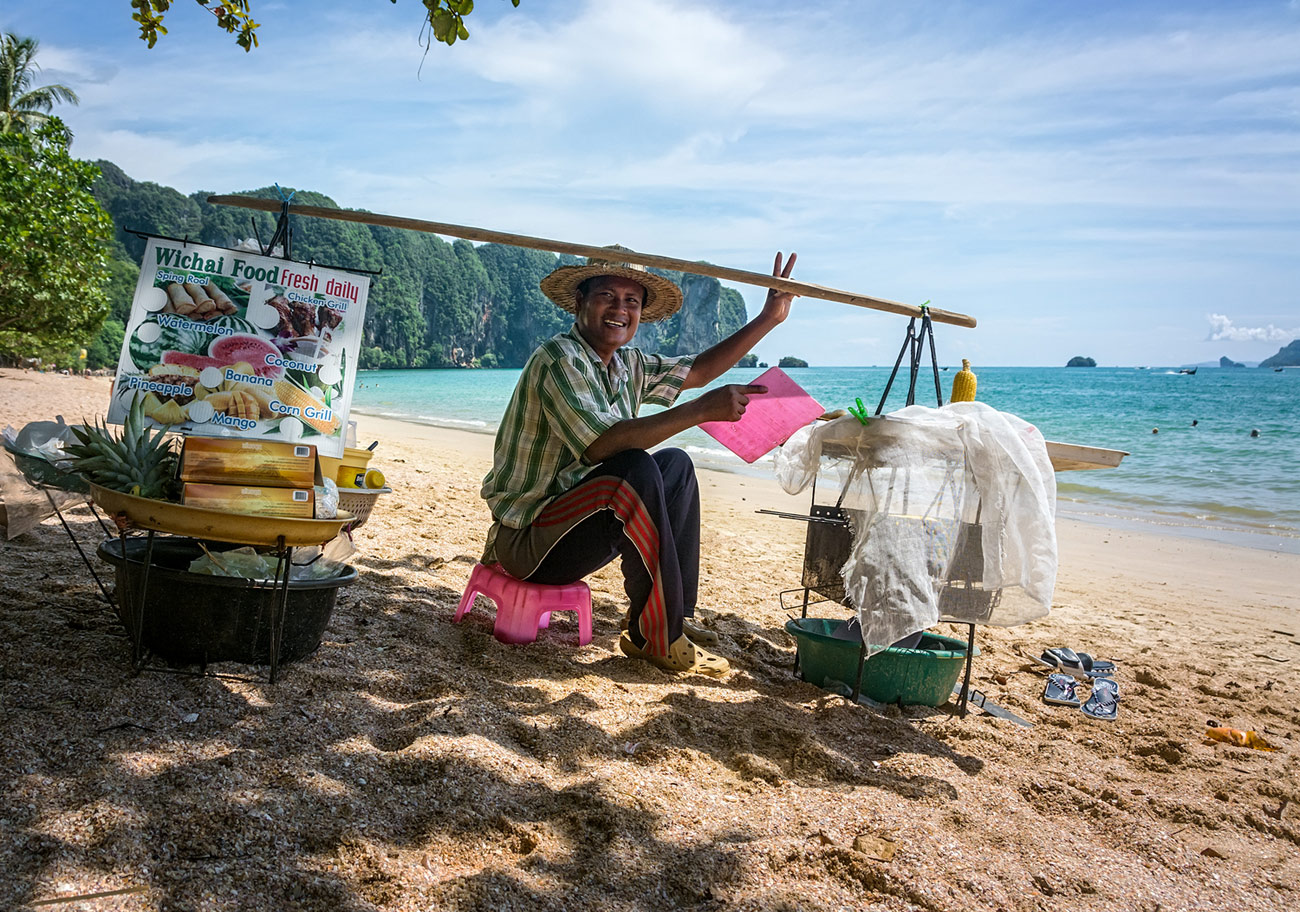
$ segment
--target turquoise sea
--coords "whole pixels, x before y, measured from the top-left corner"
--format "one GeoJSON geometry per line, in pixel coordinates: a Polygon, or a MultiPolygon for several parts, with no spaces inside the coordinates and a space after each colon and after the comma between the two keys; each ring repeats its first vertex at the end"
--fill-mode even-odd
{"type": "MultiPolygon", "coordinates": [[[[1300,551],[1300,370],[1199,368],[1195,375],[1180,374],[1176,369],[978,367],[978,399],[1037,425],[1050,440],[1107,447],[1130,452],[1118,469],[1057,473],[1060,513],[1114,525],[1133,523],[1179,534],[1209,537],[1271,550],[1300,551]]],[[[494,432],[520,371],[516,370],[436,370],[360,372],[353,411],[487,433],[494,432]]],[[[890,373],[889,367],[828,367],[790,370],[790,375],[828,409],[852,405],[858,396],[873,412],[890,373]]],[[[700,466],[771,476],[770,456],[749,467],[694,428],[671,441],[689,451],[700,466]]],[[[917,403],[934,404],[933,375],[923,372],[918,383],[917,403]]],[[[903,407],[906,384],[905,367],[884,410],[903,407]]],[[[758,369],[733,369],[717,382],[748,382],[762,372],[758,369]]],[[[946,395],[957,366],[939,374],[946,395]]]]}

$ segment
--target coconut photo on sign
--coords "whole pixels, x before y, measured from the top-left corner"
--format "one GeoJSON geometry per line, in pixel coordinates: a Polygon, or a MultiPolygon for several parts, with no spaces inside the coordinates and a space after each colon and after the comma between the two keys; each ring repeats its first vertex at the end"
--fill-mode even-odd
{"type": "Polygon", "coordinates": [[[134,398],[141,397],[145,416],[154,425],[194,434],[312,443],[326,456],[340,457],[356,371],[369,279],[339,270],[228,249],[154,238],[147,243],[119,362],[107,421],[122,424],[134,398]]]}

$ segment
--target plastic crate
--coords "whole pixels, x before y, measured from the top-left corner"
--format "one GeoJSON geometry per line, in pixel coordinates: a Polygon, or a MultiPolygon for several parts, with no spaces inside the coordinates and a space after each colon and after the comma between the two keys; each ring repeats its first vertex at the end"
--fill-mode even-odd
{"type": "MultiPolygon", "coordinates": [[[[966,657],[966,641],[925,632],[916,648],[888,648],[868,658],[864,666],[861,693],[878,702],[938,706],[947,701],[962,670],[966,657]]],[[[806,618],[789,620],[785,626],[798,644],[800,668],[803,679],[825,689],[838,690],[842,684],[851,690],[857,677],[860,642],[837,638],[830,634],[842,622],[832,619],[806,618]]],[[[977,646],[973,655],[980,654],[977,646]]]]}

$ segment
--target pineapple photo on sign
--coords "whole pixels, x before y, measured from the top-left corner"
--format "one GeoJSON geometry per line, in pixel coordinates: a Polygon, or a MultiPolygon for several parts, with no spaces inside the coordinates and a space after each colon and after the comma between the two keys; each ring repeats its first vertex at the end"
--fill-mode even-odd
{"type": "Polygon", "coordinates": [[[192,434],[309,442],[325,455],[341,456],[368,289],[368,279],[338,270],[232,250],[154,238],[147,245],[120,358],[108,420],[121,425],[136,398],[146,422],[192,434]]]}

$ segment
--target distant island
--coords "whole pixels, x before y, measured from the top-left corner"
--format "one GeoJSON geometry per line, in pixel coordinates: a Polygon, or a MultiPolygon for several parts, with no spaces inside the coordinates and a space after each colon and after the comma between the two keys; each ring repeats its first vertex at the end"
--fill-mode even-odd
{"type": "Polygon", "coordinates": [[[752,368],[758,366],[758,360],[756,355],[752,353],[745,355],[737,362],[736,367],[743,368],[752,368]]]}
{"type": "Polygon", "coordinates": [[[1300,366],[1300,338],[1282,347],[1277,354],[1261,362],[1259,367],[1287,367],[1300,366]]]}
{"type": "Polygon", "coordinates": [[[1222,356],[1219,360],[1218,366],[1221,368],[1245,368],[1246,365],[1242,363],[1233,361],[1225,356],[1222,356]]]}
{"type": "Polygon", "coordinates": [[[1067,363],[1066,367],[1096,367],[1096,362],[1092,357],[1076,356],[1070,359],[1067,363]]]}
{"type": "Polygon", "coordinates": [[[782,368],[806,368],[810,365],[804,360],[796,357],[786,356],[780,359],[778,366],[782,368]]]}

